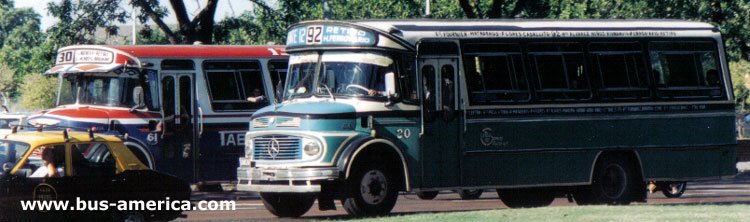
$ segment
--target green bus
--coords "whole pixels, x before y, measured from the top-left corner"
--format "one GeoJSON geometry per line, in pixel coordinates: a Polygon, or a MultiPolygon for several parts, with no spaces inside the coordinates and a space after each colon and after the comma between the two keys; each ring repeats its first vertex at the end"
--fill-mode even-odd
{"type": "Polygon", "coordinates": [[[735,176],[736,150],[733,92],[721,37],[717,28],[705,23],[669,20],[367,20],[363,21],[312,21],[296,24],[288,30],[286,49],[291,58],[280,103],[264,108],[253,114],[245,139],[246,151],[238,169],[238,190],[259,192],[267,209],[279,217],[297,217],[308,211],[317,198],[320,210],[336,209],[334,201],[338,199],[349,214],[357,216],[383,215],[391,212],[401,191],[432,195],[442,190],[475,190],[496,189],[501,200],[508,208],[548,206],[555,197],[570,196],[579,204],[624,204],[647,201],[646,182],[717,180],[735,176]]]}

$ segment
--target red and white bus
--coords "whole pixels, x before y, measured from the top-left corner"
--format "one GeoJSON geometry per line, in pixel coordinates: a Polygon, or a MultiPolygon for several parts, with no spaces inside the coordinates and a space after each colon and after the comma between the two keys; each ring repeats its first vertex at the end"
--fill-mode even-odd
{"type": "Polygon", "coordinates": [[[244,136],[248,128],[249,117],[257,109],[275,103],[275,91],[285,78],[288,58],[282,46],[211,46],[197,45],[175,46],[109,46],[79,45],[66,47],[59,50],[55,66],[45,73],[59,77],[59,85],[56,108],[42,111],[29,117],[29,124],[51,126],[85,128],[97,127],[97,131],[105,131],[112,134],[128,135],[126,144],[145,164],[154,169],[175,175],[187,181],[198,182],[234,181],[236,177],[237,158],[244,154],[244,136]]]}

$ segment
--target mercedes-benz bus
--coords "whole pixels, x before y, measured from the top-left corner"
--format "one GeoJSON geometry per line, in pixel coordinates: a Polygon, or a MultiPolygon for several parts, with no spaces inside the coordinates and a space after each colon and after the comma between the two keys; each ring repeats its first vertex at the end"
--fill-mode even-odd
{"type": "Polygon", "coordinates": [[[56,65],[47,71],[46,75],[59,77],[57,107],[33,114],[27,119],[31,125],[78,128],[95,128],[96,132],[126,136],[125,144],[147,166],[158,171],[171,174],[191,183],[204,184],[234,184],[236,180],[237,159],[244,154],[244,138],[250,116],[256,110],[275,102],[274,89],[279,87],[286,75],[288,57],[283,46],[216,46],[198,45],[166,46],[162,45],[118,46],[78,45],[61,48],[58,52],[56,65]]]}
{"type": "Polygon", "coordinates": [[[238,189],[259,192],[269,212],[282,217],[299,216],[305,213],[317,198],[320,210],[335,209],[334,200],[341,200],[343,207],[351,215],[380,215],[391,212],[400,191],[433,193],[444,190],[496,189],[501,200],[507,207],[535,207],[549,205],[557,196],[570,196],[579,204],[623,204],[646,200],[646,181],[684,181],[717,180],[735,175],[736,150],[733,91],[721,36],[717,28],[705,23],[669,20],[591,20],[569,21],[535,20],[368,20],[364,21],[309,21],[292,26],[288,31],[286,46],[291,60],[282,102],[253,113],[250,129],[246,136],[246,151],[238,169],[238,189]]]}

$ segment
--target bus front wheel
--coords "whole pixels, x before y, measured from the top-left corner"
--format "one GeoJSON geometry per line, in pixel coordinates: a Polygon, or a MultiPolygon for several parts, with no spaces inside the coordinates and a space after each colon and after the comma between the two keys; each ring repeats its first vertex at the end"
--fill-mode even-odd
{"type": "Polygon", "coordinates": [[[352,175],[346,181],[348,191],[342,205],[349,214],[353,216],[375,216],[388,214],[393,209],[398,197],[398,192],[396,182],[397,181],[392,171],[383,168],[384,164],[377,164],[373,162],[369,162],[355,168],[352,175]]]}
{"type": "Polygon", "coordinates": [[[574,198],[579,205],[597,204],[626,205],[633,201],[632,194],[638,190],[636,186],[638,186],[637,179],[634,174],[634,170],[629,161],[625,157],[609,155],[603,157],[596,165],[595,171],[592,180],[592,184],[580,190],[574,194],[574,198]]]}
{"type": "Polygon", "coordinates": [[[554,194],[549,191],[541,189],[498,189],[497,192],[500,199],[507,207],[512,208],[523,208],[542,207],[550,205],[554,200],[554,194]]]}
{"type": "Polygon", "coordinates": [[[283,193],[260,193],[261,198],[266,209],[270,212],[278,217],[287,218],[292,218],[299,217],[307,212],[312,206],[315,200],[315,195],[311,194],[283,193]]]}

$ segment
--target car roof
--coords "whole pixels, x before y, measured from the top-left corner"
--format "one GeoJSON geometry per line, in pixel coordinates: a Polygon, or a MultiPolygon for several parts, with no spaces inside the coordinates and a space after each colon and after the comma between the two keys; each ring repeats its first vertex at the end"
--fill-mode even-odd
{"type": "Polygon", "coordinates": [[[57,131],[44,131],[40,132],[36,131],[20,131],[15,133],[11,133],[0,136],[0,139],[10,141],[27,143],[32,147],[48,144],[85,142],[121,142],[122,140],[118,137],[100,134],[93,134],[94,136],[93,140],[88,136],[90,136],[88,132],[82,132],[72,131],[68,132],[68,138],[67,142],[62,129],[57,131]]]}

